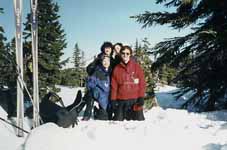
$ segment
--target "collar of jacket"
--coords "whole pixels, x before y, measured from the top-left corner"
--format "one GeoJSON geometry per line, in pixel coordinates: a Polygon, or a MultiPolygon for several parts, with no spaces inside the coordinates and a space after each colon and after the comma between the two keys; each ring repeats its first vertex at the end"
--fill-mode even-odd
{"type": "Polygon", "coordinates": [[[125,64],[125,63],[121,61],[120,63],[121,67],[126,68],[131,65],[132,65],[133,61],[132,63],[131,57],[127,64],[125,64]]]}
{"type": "Polygon", "coordinates": [[[131,69],[132,70],[133,67],[134,69],[135,63],[131,58],[127,64],[126,64],[122,62],[120,63],[120,67],[121,67],[125,70],[127,70],[125,71],[129,73],[131,69]]]}

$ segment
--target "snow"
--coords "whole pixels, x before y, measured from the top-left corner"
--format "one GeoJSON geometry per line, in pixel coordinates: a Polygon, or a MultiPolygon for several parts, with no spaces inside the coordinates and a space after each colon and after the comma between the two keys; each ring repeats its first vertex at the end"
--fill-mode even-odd
{"type": "Polygon", "coordinates": [[[158,101],[160,107],[165,108],[181,108],[182,105],[186,102],[187,102],[188,99],[192,97],[195,93],[194,91],[189,91],[177,99],[175,95],[172,93],[178,92],[180,89],[177,88],[172,86],[164,85],[159,85],[156,89],[155,95],[158,101]]]}
{"type": "Polygon", "coordinates": [[[176,87],[166,86],[158,86],[156,89],[155,95],[158,101],[159,106],[163,108],[169,108],[174,103],[175,99],[175,98],[171,93],[177,90],[177,88],[176,87]]]}
{"type": "MultiPolygon", "coordinates": [[[[21,138],[18,138],[15,134],[15,129],[11,126],[5,123],[1,120],[0,121],[0,142],[1,140],[0,145],[0,150],[15,150],[25,141],[21,138]]],[[[7,120],[7,114],[2,108],[1,106],[0,109],[0,117],[3,119],[7,120]]]]}
{"type": "Polygon", "coordinates": [[[73,104],[73,102],[76,97],[78,89],[79,90],[84,91],[84,88],[80,87],[82,88],[72,88],[61,86],[57,86],[60,87],[62,89],[58,94],[63,100],[65,106],[70,105],[72,102],[73,104]]]}
{"type": "MultiPolygon", "coordinates": [[[[227,150],[227,111],[218,111],[206,113],[190,113],[184,110],[169,108],[167,106],[173,106],[176,101],[174,99],[171,92],[178,89],[174,87],[164,86],[165,87],[160,87],[156,94],[159,104],[163,105],[163,107],[155,107],[145,113],[146,121],[125,121],[121,122],[117,121],[97,121],[93,120],[87,121],[80,121],[77,126],[68,128],[62,128],[52,123],[48,123],[40,126],[37,128],[33,129],[27,137],[21,138],[15,136],[15,132],[13,128],[0,120],[0,149],[3,150],[78,150],[88,150],[92,149],[107,150],[125,149],[136,150],[140,149],[143,150],[148,150],[152,149],[157,150],[227,150]]],[[[73,88],[61,87],[62,91],[60,94],[66,106],[67,105],[71,104],[75,98],[77,89],[73,88]]],[[[0,116],[5,119],[7,115],[5,111],[0,108],[0,116]]],[[[28,120],[25,120],[25,124],[27,124],[28,120]]]]}

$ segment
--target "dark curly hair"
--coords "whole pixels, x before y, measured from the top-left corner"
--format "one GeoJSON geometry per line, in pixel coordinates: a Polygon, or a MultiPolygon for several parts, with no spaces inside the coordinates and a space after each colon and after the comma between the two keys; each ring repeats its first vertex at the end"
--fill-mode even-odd
{"type": "Polygon", "coordinates": [[[103,43],[101,47],[101,52],[105,53],[104,52],[105,48],[109,48],[113,49],[113,46],[111,42],[106,41],[106,42],[103,43]]]}
{"type": "Polygon", "coordinates": [[[113,48],[117,45],[118,45],[122,48],[121,49],[123,48],[123,44],[118,42],[119,43],[115,43],[113,46],[113,48]]]}

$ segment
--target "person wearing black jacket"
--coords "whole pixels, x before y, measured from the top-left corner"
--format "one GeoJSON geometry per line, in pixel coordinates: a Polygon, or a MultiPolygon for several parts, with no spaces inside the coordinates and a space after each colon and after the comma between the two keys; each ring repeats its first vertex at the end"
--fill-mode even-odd
{"type": "Polygon", "coordinates": [[[96,67],[99,63],[99,61],[102,55],[106,55],[110,57],[111,60],[110,61],[111,65],[113,61],[113,60],[112,56],[113,52],[112,48],[113,46],[111,42],[104,42],[101,47],[101,51],[98,55],[94,60],[94,61],[89,64],[86,69],[88,76],[92,75],[95,70],[96,67]]]}
{"type": "MultiPolygon", "coordinates": [[[[78,108],[77,106],[81,100],[82,94],[81,90],[79,90],[73,103],[72,104],[65,107],[64,104],[62,107],[51,100],[52,98],[56,98],[60,101],[62,101],[60,97],[55,93],[50,91],[43,97],[40,104],[39,105],[40,110],[39,113],[41,118],[43,122],[41,123],[45,123],[52,122],[58,125],[58,126],[66,128],[72,125],[74,125],[74,123],[77,123],[78,112],[78,108]]],[[[31,107],[27,108],[25,114],[30,118],[34,117],[33,116],[33,106],[29,106],[31,107]]]]}
{"type": "Polygon", "coordinates": [[[121,43],[117,43],[113,45],[113,50],[112,59],[113,57],[112,69],[118,64],[122,61],[121,60],[120,52],[123,47],[123,44],[121,43]]]}

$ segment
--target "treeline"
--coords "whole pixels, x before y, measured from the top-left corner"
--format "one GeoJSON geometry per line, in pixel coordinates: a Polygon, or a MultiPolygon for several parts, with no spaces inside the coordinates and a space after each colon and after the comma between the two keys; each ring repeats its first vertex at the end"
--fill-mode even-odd
{"type": "Polygon", "coordinates": [[[85,81],[87,76],[86,69],[85,55],[83,50],[79,48],[78,42],[77,44],[76,42],[73,52],[73,56],[70,61],[73,65],[73,67],[64,69],[62,69],[60,73],[61,75],[61,80],[60,85],[76,87],[84,87],[85,85],[85,81]]]}
{"type": "MultiPolygon", "coordinates": [[[[51,0],[47,0],[43,1],[39,1],[38,4],[38,55],[39,81],[40,93],[42,97],[47,91],[47,87],[54,91],[60,90],[56,88],[56,84],[59,84],[61,81],[60,71],[63,66],[69,61],[67,60],[60,61],[63,54],[63,50],[67,45],[65,37],[65,33],[59,20],[60,16],[58,14],[59,10],[59,6],[51,0]]],[[[2,26],[0,26],[0,71],[1,73],[0,78],[0,82],[1,86],[7,86],[10,88],[16,88],[16,80],[17,72],[16,74],[15,51],[15,40],[13,39],[9,42],[5,42],[7,41],[4,35],[4,31],[2,26]]],[[[32,87],[32,69],[31,34],[31,14],[29,13],[26,18],[26,22],[24,23],[23,36],[23,41],[24,75],[24,79],[30,91],[32,87]]],[[[4,9],[2,7],[0,10],[1,16],[3,12],[4,14],[4,9]]]]}

